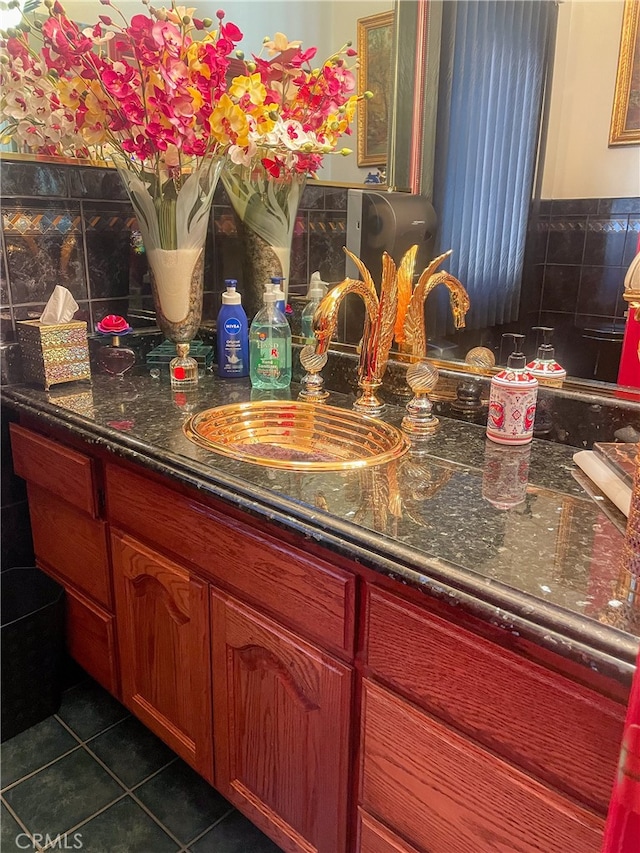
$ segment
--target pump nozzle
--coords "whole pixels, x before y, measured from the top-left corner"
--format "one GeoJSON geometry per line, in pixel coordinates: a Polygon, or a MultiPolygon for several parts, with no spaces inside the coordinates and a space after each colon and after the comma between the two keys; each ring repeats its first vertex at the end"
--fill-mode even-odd
{"type": "Polygon", "coordinates": [[[543,341],[538,348],[538,359],[543,360],[549,360],[554,358],[554,347],[551,345],[550,340],[554,330],[552,327],[536,326],[531,330],[541,332],[543,341]]]}
{"type": "Polygon", "coordinates": [[[522,344],[526,335],[514,333],[504,333],[501,338],[512,338],[514,342],[514,349],[507,359],[507,367],[516,370],[521,370],[525,368],[526,364],[526,357],[522,350],[522,344]]]}

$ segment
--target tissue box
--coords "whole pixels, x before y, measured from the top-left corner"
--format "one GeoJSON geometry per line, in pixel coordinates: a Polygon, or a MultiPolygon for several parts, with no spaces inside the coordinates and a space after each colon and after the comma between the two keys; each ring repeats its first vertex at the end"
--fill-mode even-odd
{"type": "Polygon", "coordinates": [[[17,331],[23,358],[23,371],[25,380],[43,384],[47,390],[54,384],[91,378],[87,337],[87,326],[85,321],[72,321],[64,324],[42,325],[39,319],[27,321],[17,321],[17,331]]]}

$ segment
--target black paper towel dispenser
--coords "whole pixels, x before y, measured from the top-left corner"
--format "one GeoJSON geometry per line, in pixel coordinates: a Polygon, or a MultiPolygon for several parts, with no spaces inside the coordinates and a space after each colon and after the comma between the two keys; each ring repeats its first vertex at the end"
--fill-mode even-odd
{"type": "MultiPolygon", "coordinates": [[[[414,272],[419,275],[433,257],[437,224],[437,217],[431,202],[424,196],[398,192],[387,192],[359,189],[349,189],[347,195],[347,224],[346,247],[363,262],[371,274],[376,285],[380,284],[382,265],[382,255],[385,250],[398,265],[406,251],[413,245],[419,245],[414,272]]],[[[351,278],[360,278],[360,274],[351,260],[347,258],[346,275],[351,278]]]]}

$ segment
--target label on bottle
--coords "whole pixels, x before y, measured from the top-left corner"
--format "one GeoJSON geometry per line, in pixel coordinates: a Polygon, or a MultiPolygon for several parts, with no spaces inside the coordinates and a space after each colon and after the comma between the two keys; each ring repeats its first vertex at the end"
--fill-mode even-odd
{"type": "Polygon", "coordinates": [[[278,378],[281,372],[280,359],[279,342],[270,337],[264,332],[260,332],[258,336],[259,358],[256,368],[256,372],[259,376],[267,378],[278,378]]]}
{"type": "Polygon", "coordinates": [[[225,373],[228,374],[235,373],[239,374],[244,372],[245,368],[242,355],[242,342],[240,337],[242,325],[239,319],[234,317],[230,317],[225,320],[223,328],[225,334],[224,345],[225,373]]]}

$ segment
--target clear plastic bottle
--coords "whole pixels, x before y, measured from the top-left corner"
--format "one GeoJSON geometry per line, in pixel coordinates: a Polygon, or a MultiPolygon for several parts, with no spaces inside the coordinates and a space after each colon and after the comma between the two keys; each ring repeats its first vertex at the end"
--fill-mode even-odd
{"type": "Polygon", "coordinates": [[[309,300],[302,312],[301,317],[301,334],[307,343],[314,344],[316,340],[313,329],[313,316],[324,295],[324,289],[321,282],[313,282],[308,294],[309,300]]]}
{"type": "Polygon", "coordinates": [[[285,317],[276,304],[277,294],[270,283],[266,288],[264,298],[265,305],[256,315],[250,327],[249,344],[250,376],[252,387],[267,390],[285,388],[290,385],[292,372],[291,339],[291,330],[285,317]]]}

